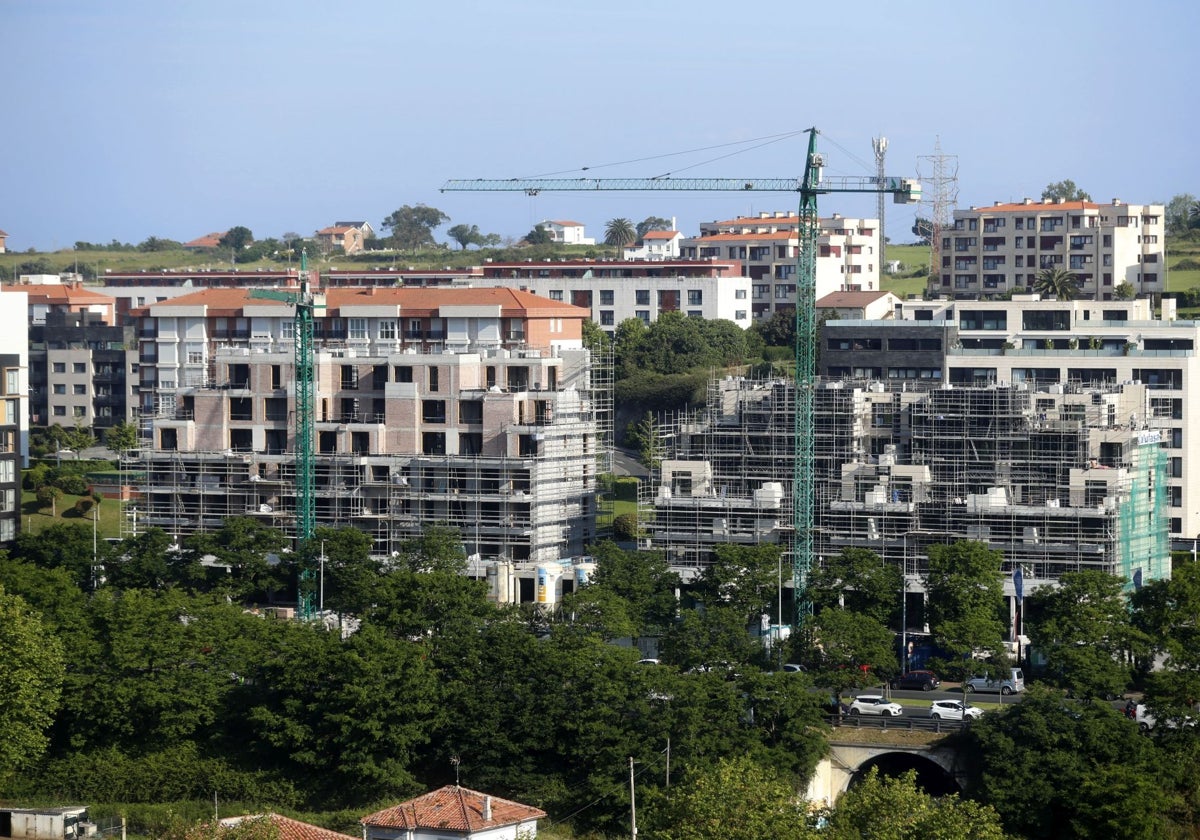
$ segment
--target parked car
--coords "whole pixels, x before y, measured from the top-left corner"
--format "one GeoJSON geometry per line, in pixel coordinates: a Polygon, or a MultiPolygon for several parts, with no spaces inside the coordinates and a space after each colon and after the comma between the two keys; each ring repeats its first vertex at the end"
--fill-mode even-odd
{"type": "Polygon", "coordinates": [[[930,717],[934,719],[957,720],[972,719],[980,717],[983,713],[979,707],[971,706],[966,706],[963,702],[954,700],[940,700],[931,702],[930,711],[930,717]]]}
{"type": "Polygon", "coordinates": [[[859,695],[851,704],[849,710],[850,715],[898,716],[903,714],[903,708],[900,704],[892,702],[880,695],[859,695]]]}
{"type": "MultiPolygon", "coordinates": [[[[1144,704],[1139,703],[1136,707],[1135,719],[1141,732],[1149,732],[1156,726],[1156,718],[1147,708],[1144,704]]],[[[1183,728],[1194,728],[1198,722],[1192,717],[1187,715],[1182,721],[1183,728]]],[[[1168,720],[1166,724],[1167,728],[1172,729],[1176,729],[1180,727],[1180,722],[1178,718],[1168,720]]]]}
{"type": "Polygon", "coordinates": [[[891,689],[903,689],[929,691],[941,685],[940,681],[931,671],[921,670],[914,670],[903,675],[893,678],[890,683],[891,689]]]}
{"type": "Polygon", "coordinates": [[[807,670],[805,666],[795,663],[787,663],[782,666],[782,671],[789,673],[805,672],[807,670]]]}
{"type": "Polygon", "coordinates": [[[645,658],[637,660],[637,664],[642,665],[649,665],[656,666],[660,664],[660,660],[657,658],[645,658]]]}
{"type": "Polygon", "coordinates": [[[1022,692],[1024,688],[1024,679],[1022,670],[1018,668],[1011,668],[1008,676],[1004,678],[998,678],[989,676],[971,677],[963,681],[963,691],[968,692],[984,692],[999,693],[1005,695],[1022,692]]]}

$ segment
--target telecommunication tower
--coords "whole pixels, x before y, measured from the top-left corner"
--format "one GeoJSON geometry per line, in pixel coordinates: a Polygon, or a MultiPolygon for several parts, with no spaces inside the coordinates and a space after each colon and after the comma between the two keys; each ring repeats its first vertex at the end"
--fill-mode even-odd
{"type": "Polygon", "coordinates": [[[958,195],[958,156],[943,154],[940,144],[940,137],[936,137],[934,154],[918,158],[918,177],[927,188],[920,206],[929,208],[929,217],[932,227],[930,239],[930,274],[928,282],[928,290],[934,294],[939,292],[941,285],[941,255],[942,231],[951,226],[958,195]],[[922,161],[931,174],[922,174],[922,161]]]}

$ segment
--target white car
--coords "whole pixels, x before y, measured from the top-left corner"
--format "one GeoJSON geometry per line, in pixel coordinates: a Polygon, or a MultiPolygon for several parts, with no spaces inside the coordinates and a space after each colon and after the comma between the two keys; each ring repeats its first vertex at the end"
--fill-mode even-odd
{"type": "Polygon", "coordinates": [[[961,701],[951,700],[941,700],[930,703],[930,717],[934,719],[956,720],[961,721],[965,719],[974,719],[982,716],[984,710],[975,706],[965,706],[961,701]]]}
{"type": "Polygon", "coordinates": [[[900,704],[892,702],[879,695],[859,695],[851,704],[849,710],[850,715],[900,716],[903,712],[903,708],[900,704]]]}

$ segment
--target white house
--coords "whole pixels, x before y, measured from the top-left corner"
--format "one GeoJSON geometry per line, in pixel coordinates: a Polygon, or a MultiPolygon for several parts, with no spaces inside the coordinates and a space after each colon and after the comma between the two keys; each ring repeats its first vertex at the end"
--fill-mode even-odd
{"type": "Polygon", "coordinates": [[[581,223],[569,220],[545,220],[539,223],[550,235],[552,241],[558,244],[581,245],[595,245],[595,238],[585,237],[585,226],[581,223]]]}
{"type": "Polygon", "coordinates": [[[536,837],[538,819],[548,815],[540,809],[461,787],[449,785],[413,799],[363,817],[363,840],[512,840],[536,837]]]}
{"type": "Polygon", "coordinates": [[[644,235],[639,243],[625,246],[624,251],[624,260],[652,260],[657,261],[675,259],[679,257],[680,248],[679,244],[683,237],[679,231],[649,231],[644,235]]]}

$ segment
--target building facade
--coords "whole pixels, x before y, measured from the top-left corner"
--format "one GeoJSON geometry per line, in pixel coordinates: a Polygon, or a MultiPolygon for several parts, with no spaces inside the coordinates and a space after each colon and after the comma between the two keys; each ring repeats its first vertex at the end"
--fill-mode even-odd
{"type": "Polygon", "coordinates": [[[545,220],[539,223],[550,236],[552,242],[559,244],[576,245],[596,245],[594,237],[587,237],[585,233],[585,225],[576,221],[568,220],[545,220]]]}
{"type": "Polygon", "coordinates": [[[932,294],[960,297],[998,297],[1008,293],[1032,291],[1038,273],[1044,269],[1064,269],[1073,273],[1079,285],[1079,297],[1107,301],[1119,297],[1118,287],[1128,283],[1126,294],[1146,295],[1162,293],[1166,288],[1164,205],[1131,205],[1114,198],[1110,204],[1026,199],[1018,203],[995,202],[995,206],[954,211],[953,228],[942,232],[939,267],[931,286],[932,294]]]}
{"type": "Polygon", "coordinates": [[[13,541],[20,529],[21,471],[24,461],[21,446],[26,429],[24,421],[25,390],[23,386],[24,378],[21,356],[16,353],[0,353],[0,546],[13,541]]]}
{"type": "MultiPolygon", "coordinates": [[[[580,554],[594,538],[596,475],[606,467],[602,415],[612,409],[593,376],[592,358],[580,342],[585,310],[509,289],[331,289],[315,320],[314,432],[317,524],[356,527],[373,536],[375,555],[388,556],[433,523],[458,527],[470,555],[485,559],[537,564],[580,554]]],[[[249,290],[211,289],[152,305],[139,312],[141,406],[150,447],[135,454],[137,469],[147,475],[138,520],[179,535],[217,527],[226,516],[249,515],[294,536],[295,492],[295,406],[293,313],[288,305],[253,297],[249,290]]]]}
{"type": "MultiPolygon", "coordinates": [[[[680,255],[686,259],[697,258],[731,259],[743,262],[746,274],[752,279],[752,318],[759,319],[770,317],[777,310],[794,309],[797,293],[797,266],[799,243],[799,216],[790,212],[777,212],[700,224],[701,236],[680,240],[680,255]]],[[[821,220],[816,267],[816,299],[836,291],[873,291],[879,289],[879,225],[877,220],[844,218],[835,214],[821,220]]]]}
{"type": "Polygon", "coordinates": [[[553,262],[486,263],[482,268],[482,277],[469,279],[474,286],[494,285],[520,289],[590,310],[590,318],[610,335],[623,320],[635,318],[648,325],[665,312],[680,312],[691,317],[730,320],[744,328],[750,327],[750,303],[751,281],[745,276],[738,260],[700,260],[626,261],[568,260],[553,262]]]}

